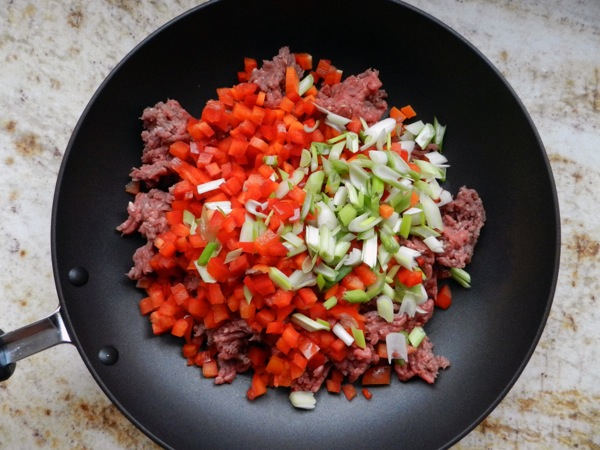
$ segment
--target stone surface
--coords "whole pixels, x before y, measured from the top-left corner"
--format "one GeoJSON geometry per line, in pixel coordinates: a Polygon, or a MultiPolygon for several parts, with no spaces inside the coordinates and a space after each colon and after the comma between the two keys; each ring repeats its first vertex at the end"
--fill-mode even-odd
{"type": "MultiPolygon", "coordinates": [[[[600,371],[599,282],[600,219],[595,182],[600,173],[600,4],[595,0],[409,0],[411,4],[442,20],[475,45],[504,75],[528,109],[546,147],[556,180],[562,219],[562,254],[560,275],[553,308],[538,347],[518,381],[495,411],[455,447],[463,449],[500,448],[600,448],[600,371]]],[[[73,128],[91,96],[111,69],[149,33],[199,2],[188,0],[163,2],[116,0],[99,2],[44,0],[36,2],[2,2],[0,13],[0,232],[4,244],[0,249],[1,329],[12,330],[52,312],[58,303],[52,275],[49,228],[54,187],[63,154],[73,128]]],[[[154,444],[123,417],[96,385],[74,347],[64,344],[20,362],[14,377],[0,385],[0,448],[151,448],[154,444]]]]}

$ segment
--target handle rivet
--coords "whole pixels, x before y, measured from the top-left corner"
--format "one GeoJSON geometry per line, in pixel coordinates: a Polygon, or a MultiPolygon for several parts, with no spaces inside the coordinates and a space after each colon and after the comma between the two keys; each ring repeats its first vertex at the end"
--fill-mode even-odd
{"type": "Polygon", "coordinates": [[[101,363],[108,366],[113,365],[118,361],[119,355],[118,351],[114,346],[108,345],[101,348],[99,352],[98,357],[101,363]]]}
{"type": "Polygon", "coordinates": [[[71,284],[78,287],[86,284],[89,278],[89,275],[87,271],[84,267],[75,267],[69,270],[68,279],[71,284]]]}

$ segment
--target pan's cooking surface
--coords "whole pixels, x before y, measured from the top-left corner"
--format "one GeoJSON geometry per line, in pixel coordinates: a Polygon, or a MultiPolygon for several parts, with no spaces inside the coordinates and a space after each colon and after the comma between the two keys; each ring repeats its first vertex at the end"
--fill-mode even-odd
{"type": "MultiPolygon", "coordinates": [[[[83,414],[84,420],[84,422],[88,428],[91,426],[93,430],[94,424],[97,424],[100,419],[97,418],[101,417],[105,417],[103,418],[107,420],[112,420],[112,417],[108,411],[108,410],[104,409],[102,410],[106,412],[103,414],[98,413],[103,411],[95,410],[93,412],[98,414],[83,414]],[[91,417],[95,415],[96,416],[95,420],[93,417],[91,417]]],[[[61,349],[63,348],[59,349],[56,349],[56,353],[52,353],[55,354],[57,353],[62,354],[70,354],[73,360],[72,364],[73,364],[77,365],[78,361],[77,362],[78,357],[76,356],[74,351],[72,352],[73,348],[69,348],[61,349]]],[[[115,347],[118,347],[119,353],[119,358],[118,363],[110,367],[114,368],[118,367],[121,362],[126,361],[126,360],[123,355],[127,352],[126,347],[122,347],[115,344],[115,347]]],[[[63,378],[63,380],[68,377],[71,373],[71,369],[69,368],[64,368],[65,374],[62,378],[63,378]]],[[[85,409],[90,405],[85,403],[81,403],[81,411],[85,411],[85,409]]],[[[21,367],[21,373],[26,370],[26,364],[29,364],[29,362],[24,362],[21,367]]],[[[18,382],[15,378],[11,382],[10,386],[16,386],[18,382]]],[[[29,319],[35,319],[39,316],[38,312],[33,313],[31,318],[29,319]]],[[[114,214],[119,217],[117,217],[117,222],[122,219],[122,217],[118,215],[121,213],[116,213],[114,214]]],[[[104,344],[96,350],[95,349],[96,353],[105,345],[113,345],[109,343],[110,344],[104,344]]],[[[40,358],[45,359],[51,359],[49,358],[48,358],[44,355],[40,355],[40,358]]],[[[139,116],[139,111],[135,111],[134,116],[136,118],[138,114],[139,116]]],[[[135,325],[132,329],[133,333],[134,332],[136,331],[135,326],[136,328],[137,324],[133,324],[135,325]]],[[[48,306],[48,310],[49,309],[53,308],[54,304],[52,304],[48,306]]],[[[4,329],[8,328],[9,329],[11,328],[10,324],[9,326],[3,326],[4,329]]],[[[55,407],[50,407],[51,411],[56,411],[55,407]]],[[[143,321],[139,324],[140,326],[145,325],[143,321]]],[[[51,296],[54,294],[51,292],[47,294],[45,294],[51,296]]],[[[85,264],[81,262],[77,262],[78,265],[83,264],[85,264]]],[[[434,112],[438,113],[437,112],[437,108],[434,108],[434,112]]],[[[169,345],[168,343],[164,343],[160,345],[169,345]]],[[[80,405],[76,405],[78,411],[80,405]]],[[[57,145],[57,147],[64,147],[61,145],[57,145]]],[[[127,266],[127,263],[125,261],[124,266],[127,266]]],[[[178,346],[175,346],[175,350],[172,351],[176,351],[176,350],[178,346]]],[[[14,326],[15,326],[19,325],[16,322],[14,326]]],[[[81,258],[85,260],[85,256],[81,258]]],[[[46,311],[42,311],[42,313],[48,312],[46,311]]],[[[72,397],[70,401],[74,401],[72,397]]],[[[30,257],[33,254],[29,253],[30,257]]],[[[19,373],[19,369],[18,368],[17,373],[19,373]]],[[[84,392],[88,392],[85,389],[84,392]]],[[[517,417],[519,413],[517,411],[517,417]]],[[[525,417],[525,423],[527,419],[525,417]]],[[[70,264],[65,264],[66,266],[70,264]]],[[[52,418],[48,420],[53,420],[52,418]]],[[[267,56],[271,56],[269,55],[264,55],[267,56]]],[[[119,183],[120,183],[122,182],[120,180],[119,183]]],[[[120,185],[119,187],[123,185],[121,184],[120,185]]],[[[49,416],[52,417],[52,414],[49,416]]],[[[497,53],[499,54],[499,50],[497,53]]],[[[136,122],[136,126],[138,125],[136,122]]],[[[38,159],[40,159],[39,156],[38,159]]],[[[91,280],[90,283],[92,282],[91,280]]],[[[535,360],[534,363],[535,365],[535,360]]],[[[110,366],[105,366],[108,367],[110,366]]]]}

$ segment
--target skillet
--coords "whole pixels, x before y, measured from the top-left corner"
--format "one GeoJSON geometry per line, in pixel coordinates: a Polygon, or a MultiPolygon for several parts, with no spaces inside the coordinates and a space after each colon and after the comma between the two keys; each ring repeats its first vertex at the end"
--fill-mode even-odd
{"type": "Polygon", "coordinates": [[[329,448],[443,448],[453,445],[485,418],[507,393],[525,367],[538,342],[551,306],[558,270],[560,235],[556,192],[543,145],[527,112],[506,81],[476,49],[435,19],[401,3],[389,0],[279,2],[272,0],[225,0],[208,2],[170,22],[139,45],[112,72],[93,97],[72,134],[57,181],[52,220],[53,267],[60,304],[56,312],[30,327],[0,336],[0,360],[5,378],[13,372],[15,360],[59,342],[72,342],[101,388],[131,421],[160,445],[170,448],[225,448],[229,447],[302,448],[320,445],[329,448]],[[134,237],[122,238],[114,228],[125,219],[129,196],[124,190],[131,167],[138,166],[141,148],[139,117],[143,108],[170,97],[176,99],[196,117],[217,87],[232,85],[245,55],[269,60],[282,45],[329,59],[347,74],[357,74],[370,67],[378,68],[391,105],[412,104],[425,121],[436,116],[448,126],[444,149],[452,165],[446,188],[455,193],[462,184],[477,189],[485,203],[488,219],[469,270],[475,281],[471,290],[454,289],[454,304],[448,311],[438,312],[426,327],[437,352],[453,362],[433,386],[417,381],[376,389],[371,402],[358,398],[351,402],[325,393],[317,394],[318,409],[308,412],[292,409],[283,390],[273,391],[251,403],[244,398],[250,377],[242,375],[230,386],[216,386],[185,365],[177,338],[153,337],[147,319],[140,317],[137,304],[142,295],[124,275],[131,265],[131,254],[144,242],[134,237]]]}

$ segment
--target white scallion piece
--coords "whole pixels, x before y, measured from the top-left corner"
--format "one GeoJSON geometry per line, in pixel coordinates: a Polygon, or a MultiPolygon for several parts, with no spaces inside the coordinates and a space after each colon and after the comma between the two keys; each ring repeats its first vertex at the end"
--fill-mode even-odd
{"type": "Polygon", "coordinates": [[[432,252],[437,253],[442,253],[444,252],[443,243],[438,239],[434,236],[430,236],[424,239],[423,240],[423,241],[432,252]]]}
{"type": "Polygon", "coordinates": [[[401,149],[407,151],[407,153],[409,154],[409,158],[415,146],[415,144],[414,140],[404,140],[400,142],[401,146],[401,149]]]}
{"type": "Polygon", "coordinates": [[[288,276],[275,267],[269,267],[269,277],[273,282],[276,285],[284,291],[288,291],[292,290],[292,284],[288,276]]]}
{"type": "Polygon", "coordinates": [[[399,314],[405,314],[409,317],[414,317],[417,307],[414,297],[410,291],[405,294],[399,309],[399,314]]]}
{"type": "Polygon", "coordinates": [[[206,283],[215,283],[218,281],[212,277],[209,273],[206,266],[203,266],[199,265],[197,261],[194,261],[194,264],[202,280],[206,283]]]}
{"type": "Polygon", "coordinates": [[[406,340],[406,336],[402,333],[398,332],[391,332],[386,337],[386,344],[388,356],[388,362],[391,363],[393,359],[402,359],[407,362],[408,356],[408,352],[406,340]]]}
{"type": "Polygon", "coordinates": [[[438,206],[439,207],[443,206],[449,203],[453,200],[452,195],[449,191],[442,189],[442,190],[439,195],[439,199],[438,206]]]}
{"type": "Polygon", "coordinates": [[[425,156],[429,161],[432,164],[438,167],[449,167],[447,158],[443,155],[437,151],[433,151],[426,154],[425,155],[425,156]]]}
{"type": "Polygon", "coordinates": [[[396,120],[392,118],[386,118],[374,124],[365,130],[363,134],[370,137],[374,140],[376,140],[383,134],[384,136],[392,132],[396,128],[397,124],[396,120]]]}
{"type": "Polygon", "coordinates": [[[419,197],[419,200],[423,208],[423,212],[424,212],[427,223],[431,228],[439,230],[443,230],[444,226],[440,210],[438,206],[427,194],[421,193],[419,197]]]}
{"type": "Polygon", "coordinates": [[[334,123],[338,125],[345,126],[352,120],[342,116],[341,116],[330,111],[325,108],[321,107],[321,106],[314,103],[314,104],[318,110],[327,115],[327,118],[334,123]]]}
{"type": "Polygon", "coordinates": [[[262,204],[259,202],[255,200],[247,200],[245,206],[246,210],[251,214],[252,214],[256,217],[265,218],[266,220],[267,216],[267,215],[263,213],[258,211],[259,206],[262,210],[262,204]]]}
{"type": "Polygon", "coordinates": [[[394,312],[392,299],[386,295],[380,295],[376,301],[377,311],[380,317],[381,317],[388,322],[392,323],[394,316],[394,312]]]}
{"type": "Polygon", "coordinates": [[[354,233],[361,233],[366,231],[372,228],[376,225],[383,220],[382,217],[377,217],[371,216],[369,212],[367,212],[357,217],[350,222],[348,226],[348,230],[354,233]]]}
{"type": "MultiPolygon", "coordinates": [[[[292,290],[296,291],[302,288],[316,285],[317,279],[315,275],[311,272],[305,272],[302,270],[296,270],[290,274],[289,279],[292,286],[292,290]]],[[[310,258],[305,258],[310,261],[310,258]]]]}
{"type": "Polygon", "coordinates": [[[425,126],[424,122],[420,120],[417,121],[412,123],[404,126],[405,130],[412,134],[412,135],[416,136],[422,131],[425,126]]]}
{"type": "Polygon", "coordinates": [[[388,161],[388,157],[386,152],[377,150],[370,150],[369,153],[369,157],[374,163],[386,165],[388,161]]]}
{"type": "Polygon", "coordinates": [[[394,256],[397,262],[402,266],[412,271],[417,265],[415,258],[421,256],[421,253],[418,251],[405,246],[401,246],[394,256]]]}
{"type": "Polygon", "coordinates": [[[205,183],[203,183],[197,186],[197,190],[198,194],[202,194],[218,189],[221,184],[225,183],[225,179],[224,178],[220,178],[220,179],[213,180],[205,183]]]}
{"type": "Polygon", "coordinates": [[[245,220],[241,228],[239,242],[254,242],[254,230],[255,220],[248,214],[245,215],[245,220]]]}
{"type": "Polygon", "coordinates": [[[301,97],[302,96],[314,85],[314,79],[313,75],[309,73],[307,76],[302,79],[299,83],[298,93],[301,97]]]}
{"type": "Polygon", "coordinates": [[[304,244],[304,241],[299,237],[291,232],[287,232],[281,236],[283,239],[287,241],[295,247],[299,247],[304,244]]]}
{"type": "Polygon", "coordinates": [[[332,329],[333,333],[339,338],[348,346],[352,345],[354,341],[354,337],[344,329],[344,328],[340,323],[336,323],[332,329]]]}
{"type": "Polygon", "coordinates": [[[219,210],[225,214],[227,214],[231,213],[232,209],[231,202],[229,201],[219,201],[215,202],[208,202],[204,204],[204,207],[209,210],[219,210]]]}
{"type": "Polygon", "coordinates": [[[362,253],[359,249],[355,248],[348,254],[346,259],[344,263],[344,265],[349,266],[355,266],[359,265],[362,261],[362,253]]]}
{"type": "Polygon", "coordinates": [[[433,125],[428,122],[418,134],[415,139],[415,141],[422,149],[426,148],[433,138],[435,134],[435,130],[433,125]]]}
{"type": "Polygon", "coordinates": [[[332,230],[339,226],[339,222],[335,214],[324,201],[316,202],[316,206],[318,211],[317,219],[317,223],[320,227],[325,226],[332,230]]]}
{"type": "Polygon", "coordinates": [[[345,205],[347,201],[348,195],[348,189],[344,186],[340,186],[334,196],[332,204],[337,207],[338,206],[345,205]]]}
{"type": "Polygon", "coordinates": [[[375,234],[364,241],[363,245],[362,254],[362,261],[370,267],[374,268],[377,263],[378,249],[378,241],[377,234],[375,234]]]}
{"type": "Polygon", "coordinates": [[[314,331],[325,330],[327,331],[331,328],[328,322],[326,326],[324,323],[318,322],[301,313],[296,313],[291,316],[291,321],[304,329],[308,331],[314,331]]]}
{"type": "Polygon", "coordinates": [[[224,263],[227,264],[234,260],[238,257],[243,253],[243,249],[239,248],[239,249],[234,250],[227,253],[226,256],[224,263]]]}
{"type": "Polygon", "coordinates": [[[320,249],[320,239],[319,228],[315,227],[311,225],[307,225],[305,228],[305,240],[308,248],[314,252],[318,252],[320,249]]]}
{"type": "Polygon", "coordinates": [[[289,396],[289,400],[294,407],[300,409],[305,409],[310,410],[316,408],[316,401],[315,397],[313,393],[309,391],[292,391],[289,396]]]}

